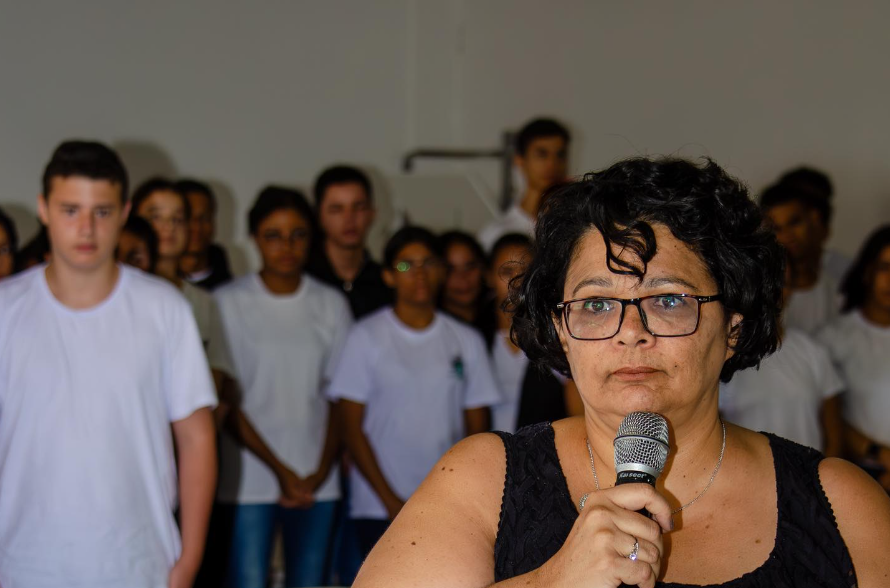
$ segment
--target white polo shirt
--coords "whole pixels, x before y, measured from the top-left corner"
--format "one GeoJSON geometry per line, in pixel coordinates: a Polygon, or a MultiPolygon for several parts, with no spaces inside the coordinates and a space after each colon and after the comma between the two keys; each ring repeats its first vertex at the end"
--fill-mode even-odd
{"type": "MultiPolygon", "coordinates": [[[[432,323],[423,330],[412,329],[399,320],[391,306],[372,313],[357,323],[351,331],[328,392],[332,399],[346,399],[365,405],[363,428],[386,480],[400,498],[407,500],[420,484],[438,459],[465,435],[464,410],[497,404],[500,398],[482,338],[475,330],[438,311],[432,323]]],[[[387,519],[388,515],[380,499],[358,470],[354,468],[351,474],[351,517],[356,518],[387,519]]]]}
{"type": "Polygon", "coordinates": [[[198,409],[215,405],[215,392],[191,309],[179,292],[167,282],[121,264],[114,291],[96,307],[75,311],[61,304],[48,289],[43,264],[0,283],[0,584],[5,588],[87,587],[92,588],[166,588],[170,570],[180,554],[180,536],[174,516],[178,491],[171,422],[184,419],[198,409]]]}

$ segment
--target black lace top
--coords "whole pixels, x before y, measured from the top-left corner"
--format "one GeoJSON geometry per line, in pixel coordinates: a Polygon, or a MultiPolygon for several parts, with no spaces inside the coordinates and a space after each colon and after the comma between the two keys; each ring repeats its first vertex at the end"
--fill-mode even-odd
{"type": "MultiPolygon", "coordinates": [[[[808,587],[855,588],[857,583],[850,555],[838,530],[832,510],[819,482],[818,465],[822,457],[818,452],[767,433],[772,451],[776,472],[778,503],[778,523],[774,547],[767,561],[758,568],[738,578],[718,585],[725,588],[797,588],[808,587]]],[[[500,581],[532,571],[550,559],[563,545],[578,515],[559,464],[552,427],[548,422],[523,428],[514,435],[499,433],[505,445],[507,462],[505,485],[495,549],[495,580],[500,581]]],[[[658,587],[686,588],[690,585],[659,582],[658,587]]]]}

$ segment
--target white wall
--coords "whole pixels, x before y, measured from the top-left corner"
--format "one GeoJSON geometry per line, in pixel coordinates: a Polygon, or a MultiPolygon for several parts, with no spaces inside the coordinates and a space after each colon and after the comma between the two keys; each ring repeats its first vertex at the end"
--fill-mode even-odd
{"type": "Polygon", "coordinates": [[[411,181],[398,178],[401,155],[417,146],[496,147],[501,133],[540,113],[558,116],[573,128],[572,172],[582,173],[635,153],[709,154],[758,191],[788,167],[806,162],[829,171],[837,187],[834,245],[852,254],[867,231],[890,220],[890,170],[884,153],[890,132],[888,73],[890,4],[875,2],[753,2],[740,6],[700,1],[678,3],[500,0],[482,2],[419,0],[230,3],[159,0],[151,3],[83,2],[35,2],[0,5],[0,206],[12,209],[25,234],[36,228],[31,216],[41,170],[55,144],[70,136],[95,137],[118,146],[137,180],[157,172],[210,178],[222,193],[221,239],[234,247],[236,265],[243,270],[254,260],[244,232],[244,215],[259,188],[272,181],[309,188],[316,173],[329,162],[349,161],[370,167],[379,185],[382,215],[374,241],[379,244],[390,223],[392,199],[422,211],[425,202],[450,198],[455,210],[442,221],[476,227],[485,220],[469,201],[497,194],[497,163],[462,164],[420,162],[411,181]],[[443,174],[466,176],[439,182],[443,174]]]}

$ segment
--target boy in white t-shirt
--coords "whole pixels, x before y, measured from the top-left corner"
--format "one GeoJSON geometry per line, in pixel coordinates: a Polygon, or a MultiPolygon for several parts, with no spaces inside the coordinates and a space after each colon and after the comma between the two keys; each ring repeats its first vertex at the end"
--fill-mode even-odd
{"type": "Polygon", "coordinates": [[[521,199],[484,227],[477,237],[486,252],[490,252],[495,242],[502,236],[509,233],[518,233],[534,237],[534,225],[544,194],[551,186],[564,180],[566,176],[569,144],[571,139],[568,129],[559,122],[549,118],[538,118],[527,122],[516,135],[515,145],[514,164],[521,172],[525,184],[521,199]]]}
{"type": "Polygon", "coordinates": [[[338,400],[348,447],[358,469],[351,472],[351,513],[363,551],[367,554],[436,461],[455,443],[467,435],[489,430],[489,407],[501,400],[482,338],[474,329],[436,310],[436,300],[445,275],[439,242],[429,231],[418,227],[406,227],[394,234],[384,249],[384,280],[395,292],[395,306],[384,308],[358,322],[350,332],[327,394],[338,400]]]}
{"type": "Polygon", "coordinates": [[[762,194],[760,204],[764,214],[795,267],[795,276],[792,285],[792,293],[783,310],[784,322],[788,327],[798,329],[812,335],[839,315],[842,298],[839,293],[840,283],[824,266],[824,242],[827,230],[824,219],[830,207],[826,200],[800,188],[793,184],[779,183],[766,189],[762,194]]]}
{"type": "Polygon", "coordinates": [[[188,304],[168,283],[114,262],[114,248],[128,211],[126,171],[115,153],[99,143],[72,141],[61,144],[46,167],[38,208],[52,245],[52,261],[0,284],[0,584],[6,588],[33,587],[147,588],[190,587],[201,559],[216,476],[215,434],[211,412],[216,396],[198,332],[188,304]],[[179,505],[181,532],[172,513],[179,505]]]}

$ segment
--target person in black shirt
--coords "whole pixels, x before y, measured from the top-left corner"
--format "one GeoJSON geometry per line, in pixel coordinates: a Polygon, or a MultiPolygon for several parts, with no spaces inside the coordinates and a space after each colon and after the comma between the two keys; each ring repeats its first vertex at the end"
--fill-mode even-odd
{"type": "Polygon", "coordinates": [[[185,179],[177,182],[176,187],[187,196],[192,213],[189,222],[189,233],[187,249],[180,262],[180,270],[189,282],[203,289],[210,291],[232,279],[226,252],[222,247],[213,243],[215,227],[216,197],[208,185],[197,180],[185,179]]]}
{"type": "Polygon", "coordinates": [[[349,301],[354,317],[359,318],[392,303],[392,294],[383,281],[380,265],[372,260],[366,248],[367,235],[375,216],[372,187],[367,175],[355,167],[339,165],[324,170],[315,181],[314,191],[318,220],[323,234],[321,240],[316,243],[307,268],[308,273],[329,284],[342,289],[349,301]]]}

